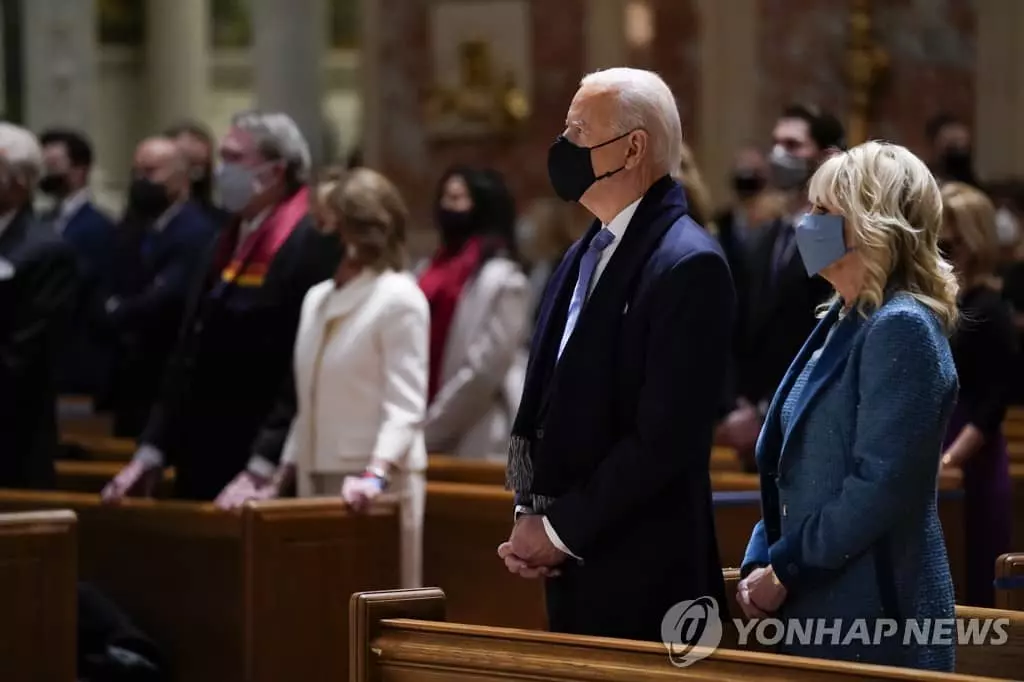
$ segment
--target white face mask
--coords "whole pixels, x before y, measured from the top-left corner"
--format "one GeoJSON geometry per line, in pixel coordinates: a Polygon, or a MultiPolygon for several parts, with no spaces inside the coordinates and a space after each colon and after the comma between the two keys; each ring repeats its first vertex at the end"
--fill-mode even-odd
{"type": "Polygon", "coordinates": [[[270,165],[270,162],[254,167],[245,166],[241,164],[224,162],[218,167],[216,175],[216,184],[221,206],[230,213],[238,213],[245,209],[256,195],[263,190],[262,184],[259,178],[259,173],[270,165]]]}
{"type": "Polygon", "coordinates": [[[1020,234],[1020,225],[1018,219],[1009,209],[1002,207],[997,210],[995,218],[998,243],[1002,246],[1008,246],[1016,243],[1020,234]]]}

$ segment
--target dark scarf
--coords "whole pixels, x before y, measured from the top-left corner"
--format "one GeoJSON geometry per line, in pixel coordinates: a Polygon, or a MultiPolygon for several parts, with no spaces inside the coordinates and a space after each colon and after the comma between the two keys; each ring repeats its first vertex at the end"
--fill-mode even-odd
{"type": "Polygon", "coordinates": [[[457,306],[467,282],[478,270],[482,259],[481,238],[475,237],[467,240],[460,248],[453,250],[441,246],[419,279],[419,285],[429,303],[431,320],[430,329],[428,403],[433,401],[440,386],[440,378],[446,344],[457,306]]]}

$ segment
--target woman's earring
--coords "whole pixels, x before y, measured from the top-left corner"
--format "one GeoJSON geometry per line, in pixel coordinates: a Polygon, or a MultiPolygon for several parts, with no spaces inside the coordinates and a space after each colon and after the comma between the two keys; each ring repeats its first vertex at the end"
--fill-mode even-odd
{"type": "Polygon", "coordinates": [[[358,255],[358,250],[354,243],[349,243],[346,247],[346,258],[350,260],[356,260],[358,255]]]}

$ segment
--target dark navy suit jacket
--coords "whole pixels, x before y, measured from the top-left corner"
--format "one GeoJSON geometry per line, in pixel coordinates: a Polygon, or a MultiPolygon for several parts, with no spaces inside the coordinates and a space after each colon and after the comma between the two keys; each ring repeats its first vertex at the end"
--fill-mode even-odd
{"type": "Polygon", "coordinates": [[[562,576],[548,581],[549,624],[553,630],[658,641],[664,613],[678,601],[712,595],[727,610],[715,533],[709,472],[713,427],[727,369],[735,312],[735,295],[727,263],[715,239],[689,217],[683,189],[667,176],[650,187],[587,302],[559,361],[554,360],[583,253],[601,226],[597,223],[568,253],[553,276],[543,299],[526,383],[541,382],[544,396],[529,437],[534,477],[531,493],[555,499],[545,512],[561,541],[584,562],[566,561],[562,576]]]}
{"type": "Polygon", "coordinates": [[[81,283],[70,340],[65,349],[61,361],[58,384],[61,392],[101,396],[105,392],[112,351],[110,340],[100,327],[102,302],[109,293],[112,280],[115,232],[114,222],[90,202],[86,202],[69,218],[61,233],[64,241],[72,247],[75,253],[81,283]]]}
{"type": "Polygon", "coordinates": [[[215,228],[207,212],[187,201],[161,230],[143,229],[139,226],[124,226],[116,260],[116,277],[112,291],[121,303],[108,316],[117,340],[118,357],[116,361],[111,396],[115,409],[117,434],[136,438],[142,429],[156,395],[168,361],[177,340],[191,283],[215,234],[215,228]]]}

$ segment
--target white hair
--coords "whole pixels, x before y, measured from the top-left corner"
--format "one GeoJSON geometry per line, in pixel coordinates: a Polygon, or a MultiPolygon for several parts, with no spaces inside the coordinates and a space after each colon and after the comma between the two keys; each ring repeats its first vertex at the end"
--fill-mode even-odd
{"type": "Polygon", "coordinates": [[[618,103],[618,111],[613,124],[620,135],[636,129],[642,129],[648,132],[651,163],[659,173],[669,174],[676,170],[682,157],[682,128],[677,103],[671,89],[658,74],[646,70],[621,67],[594,72],[584,77],[580,83],[581,87],[588,86],[615,93],[618,103]]]}
{"type": "Polygon", "coordinates": [[[42,173],[43,167],[43,159],[41,147],[35,135],[26,129],[8,122],[0,122],[0,156],[12,170],[17,180],[27,187],[33,187],[42,173]]]}
{"type": "Polygon", "coordinates": [[[245,131],[254,136],[259,153],[269,160],[282,160],[286,162],[292,181],[299,183],[309,182],[311,167],[311,156],[309,146],[295,121],[288,114],[276,112],[246,111],[235,115],[232,120],[232,126],[245,131]]]}

